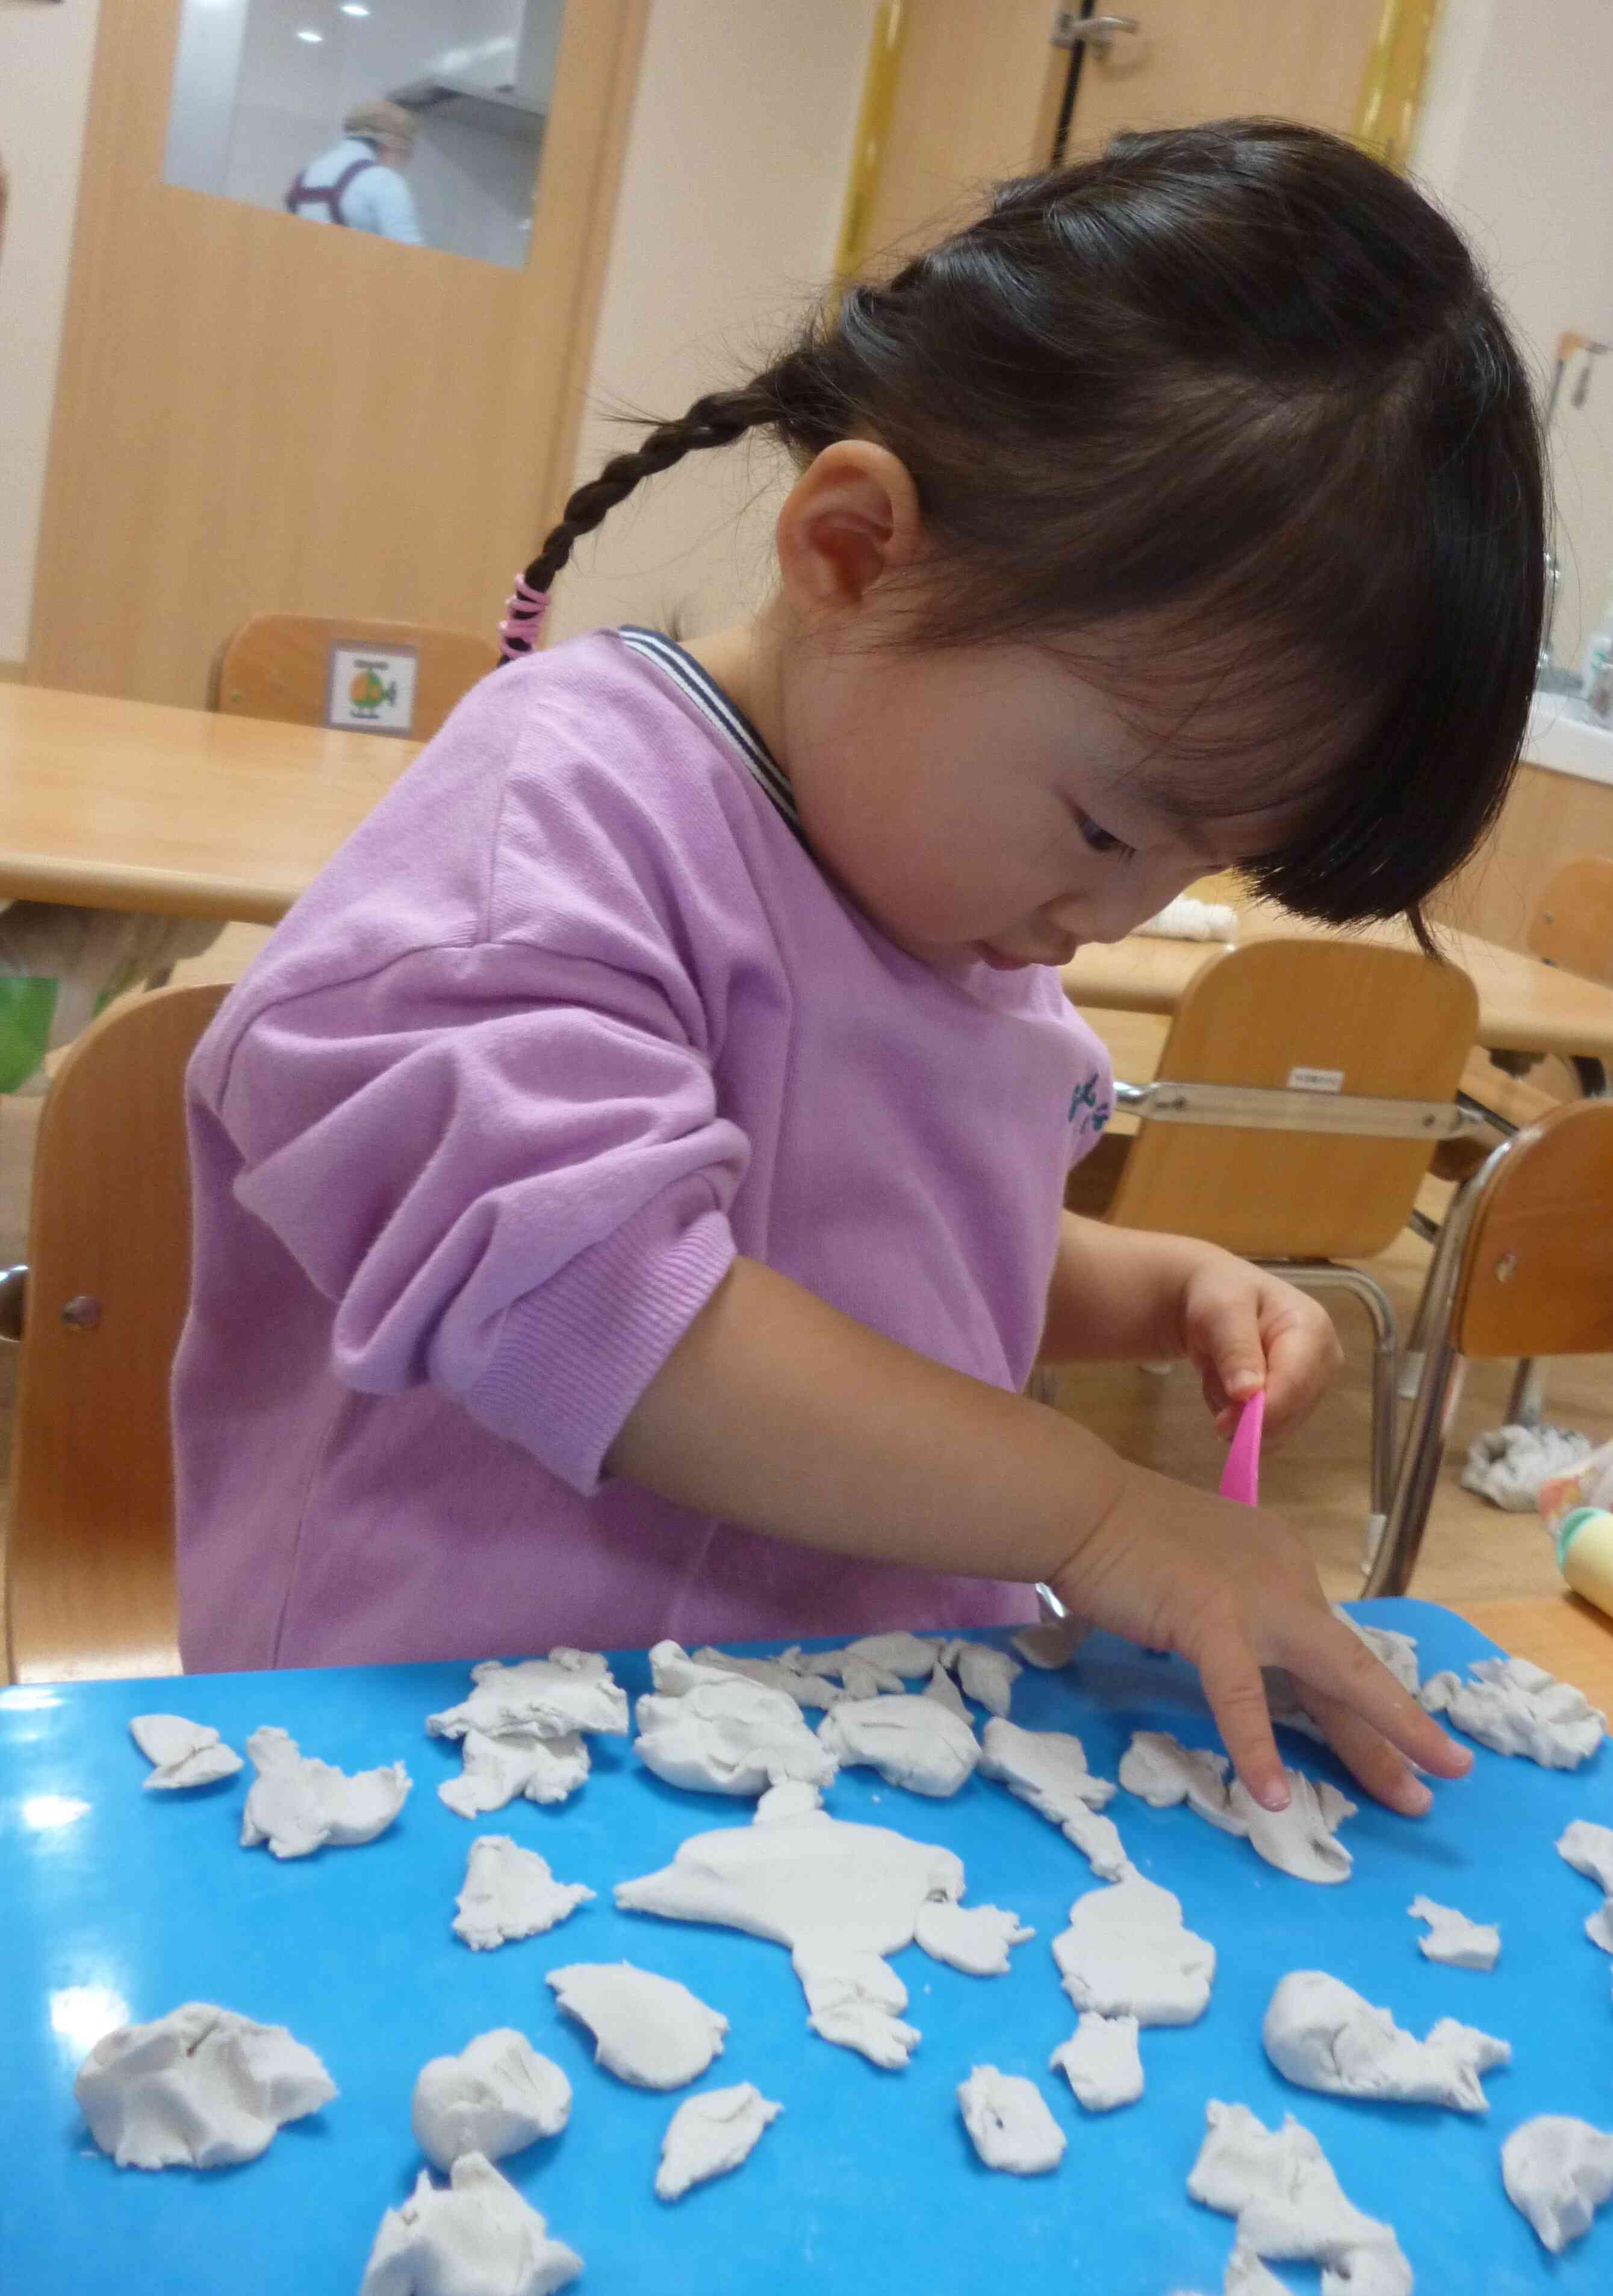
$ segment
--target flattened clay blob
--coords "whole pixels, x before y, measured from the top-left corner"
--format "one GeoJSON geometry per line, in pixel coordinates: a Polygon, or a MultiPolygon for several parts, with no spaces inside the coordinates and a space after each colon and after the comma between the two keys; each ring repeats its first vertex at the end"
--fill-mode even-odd
{"type": "Polygon", "coordinates": [[[1613,2194],[1613,2135],[1575,2117],[1543,2115],[1525,2121],[1504,2141],[1501,2154],[1503,2185],[1513,2204],[1526,2216],[1545,2248],[1555,2255],[1589,2230],[1597,2210],[1613,2194]]]}
{"type": "Polygon", "coordinates": [[[1461,1913],[1420,1895],[1408,1906],[1409,1915],[1429,1923],[1428,1932],[1417,1939],[1420,1952],[1429,1960],[1446,1965],[1483,1972],[1493,1970],[1500,1953],[1501,1939],[1498,1926],[1477,1923],[1461,1913]]]}
{"type": "Polygon", "coordinates": [[[596,2038],[596,2062],[630,2085],[656,2090],[673,2090],[698,2078],[720,2052],[729,2021],[677,1980],[623,1963],[573,1965],[549,1972],[546,1980],[556,1995],[561,2009],[588,2026],[596,2038]]]}
{"type": "Polygon", "coordinates": [[[801,1709],[788,1694],[742,1676],[694,1684],[679,1695],[646,1694],[638,1701],[635,1752],[658,1777],[681,1789],[755,1796],[790,1778],[821,1786],[834,1780],[837,1761],[804,1721],[801,1709]]]}
{"type": "Polygon", "coordinates": [[[1107,2015],[1087,2011],[1080,2016],[1075,2035],[1053,2050],[1049,2067],[1064,2071],[1078,2103],[1088,2112],[1108,2111],[1135,2101],[1143,2094],[1144,2081],[1139,2046],[1139,2020],[1133,2014],[1107,2015]]]}
{"type": "Polygon", "coordinates": [[[1585,1934],[1603,1951],[1613,1954],[1613,1828],[1590,1821],[1575,1820],[1568,1825],[1555,1845],[1559,1854],[1576,1871],[1598,1883],[1605,1893],[1603,1906],[1586,1918],[1585,1934]]]}
{"type": "Polygon", "coordinates": [[[296,1742],[282,1729],[269,1725],[254,1731],[247,1741],[246,1751],[258,1773],[244,1804],[240,1841],[243,1848],[266,1842],[273,1857],[285,1858],[308,1855],[323,1846],[353,1846],[373,1841],[394,1821],[410,1790],[411,1781],[401,1761],[350,1775],[316,1758],[302,1757],[296,1742]]]}
{"type": "Polygon", "coordinates": [[[473,1694],[459,1705],[428,1717],[425,1728],[432,1734],[458,1740],[473,1728],[492,1737],[521,1730],[551,1740],[580,1732],[624,1735],[630,1725],[626,1694],[614,1681],[605,1660],[597,1654],[558,1647],[546,1658],[524,1660],[509,1665],[492,1660],[472,1666],[473,1694]]]}
{"type": "Polygon", "coordinates": [[[1440,2019],[1422,2042],[1396,2026],[1389,2011],[1373,2006],[1344,1983],[1321,1971],[1288,1972],[1275,1988],[1263,2023],[1263,2042],[1272,2065],[1296,2084],[1324,2093],[1443,2106],[1466,2112],[1485,2112],[1488,2103],[1479,2076],[1510,2061],[1510,2044],[1449,2018],[1440,2019]]]}
{"type": "Polygon", "coordinates": [[[947,1899],[926,1899],[918,1910],[914,1939],[929,1956],[967,1973],[982,1976],[1008,1973],[1010,1948],[1031,1939],[1034,1930],[1022,1925],[1016,1914],[989,1905],[967,1907],[947,1899]]]}
{"type": "Polygon", "coordinates": [[[1316,1882],[1338,1882],[1347,1878],[1354,1864],[1350,1853],[1332,1838],[1337,1826],[1356,1807],[1328,1782],[1316,1783],[1297,1771],[1285,1770],[1290,1792],[1289,1807],[1280,1812],[1268,1811],[1254,1800],[1239,1780],[1226,1780],[1230,1765],[1225,1754],[1185,1747],[1166,1732],[1135,1732],[1118,1768],[1121,1785],[1155,1808],[1169,1808],[1185,1800],[1196,1814],[1222,1831],[1247,1838],[1263,1859],[1298,1878],[1316,1882]]]}
{"type": "Polygon", "coordinates": [[[1177,2025],[1196,2021],[1207,2005],[1215,1967],[1215,1948],[1185,1927],[1179,1899],[1129,1866],[1118,1882],[1079,1897],[1071,1907],[1070,1926],[1053,1940],[1053,1952],[1066,1991],[1078,2009],[1112,2017],[1132,2015],[1143,2025],[1177,2025]]]}
{"type": "MultiPolygon", "coordinates": [[[[895,1630],[859,1637],[849,1644],[840,1656],[874,1669],[876,1673],[893,1676],[900,1681],[924,1677],[931,1671],[941,1644],[940,1637],[926,1637],[904,1630],[895,1630]]],[[[818,1663],[819,1658],[834,1654],[816,1654],[811,1663],[818,1663]]]]}
{"type": "Polygon", "coordinates": [[[1347,2202],[1316,2137],[1289,2115],[1278,2131],[1269,2131],[1247,2107],[1212,2100],[1206,2104],[1207,2135],[1187,2183],[1190,2197],[1237,2218],[1239,2243],[1263,2259],[1316,2261],[1323,2267],[1322,2296],[1411,2296],[1414,2276],[1389,2225],[1364,2215],[1347,2202]]]}
{"type": "Polygon", "coordinates": [[[1021,2175],[1041,2174],[1055,2169],[1064,2155],[1066,2140],[1040,2090],[1027,2077],[1004,2074],[993,2065],[976,2066],[957,2091],[963,2120],[979,2157],[986,2167],[1021,2175]]]}
{"type": "Polygon", "coordinates": [[[454,2161],[449,2188],[433,2186],[429,2171],[422,2171],[411,2199],[383,2216],[361,2284],[358,2296],[551,2296],[579,2276],[584,2261],[573,2250],[549,2238],[544,2219],[485,2158],[473,2152],[454,2161]]]}
{"type": "Polygon", "coordinates": [[[131,1718],[128,1727],[137,1747],[154,1767],[143,1783],[144,1791],[172,1791],[208,1784],[240,1771],[243,1758],[222,1742],[217,1730],[175,1715],[156,1713],[131,1718]]]}
{"type": "Polygon", "coordinates": [[[1229,1814],[1264,1861],[1298,1879],[1316,1883],[1337,1884],[1347,1880],[1353,1869],[1353,1854],[1333,1837],[1340,1823],[1356,1814],[1357,1807],[1328,1781],[1316,1782],[1298,1771],[1286,1769],[1291,1800],[1283,1811],[1267,1810],[1254,1800],[1241,1780],[1234,1779],[1229,1792],[1229,1814]]]}
{"type": "Polygon", "coordinates": [[[926,1901],[961,1898],[966,1883],[962,1862],[951,1851],[883,1828],[845,1823],[819,1809],[782,1805],[782,1797],[810,1794],[811,1787],[773,1788],[750,1825],[709,1832],[685,1840],[668,1867],[616,1885],[617,1906],[671,1918],[718,1924],[787,1945],[807,1997],[810,2026],[819,2034],[892,2069],[905,2064],[920,2035],[900,2019],[907,1991],[884,1957],[911,1942],[926,1901]]]}
{"type": "Polygon", "coordinates": [[[840,1767],[872,1766],[887,1783],[934,1799],[956,1793],[973,1773],[982,1751],[969,1722],[937,1701],[920,1695],[896,1694],[842,1702],[826,1715],[816,1734],[821,1745],[840,1767]]]}
{"type": "Polygon", "coordinates": [[[936,1701],[972,1726],[972,1719],[961,1692],[952,1676],[939,1657],[923,1694],[936,1701]]]}
{"type": "Polygon", "coordinates": [[[1007,1718],[1010,1710],[1012,1685],[1024,1669],[1021,1662],[1002,1649],[959,1637],[945,1644],[936,1662],[942,1669],[950,1669],[955,1674],[964,1693],[981,1703],[995,1717],[1007,1718]]]}
{"type": "Polygon", "coordinates": [[[688,1659],[675,1642],[655,1646],[663,1655],[661,1668],[655,1666],[656,1651],[651,1652],[653,1682],[658,1693],[679,1694],[692,1685],[698,1674],[709,1679],[738,1677],[750,1680],[788,1694],[799,1707],[827,1709],[845,1694],[842,1685],[821,1672],[810,1670],[800,1647],[794,1645],[774,1657],[739,1657],[710,1646],[700,1648],[688,1659]]]}
{"type": "Polygon", "coordinates": [[[677,2108],[664,2134],[654,2189],[659,2199],[676,2201],[695,2185],[740,2167],[748,2157],[764,2131],[784,2109],[779,2103],[766,2099],[752,2083],[697,2093],[677,2108]]]}
{"type": "Polygon", "coordinates": [[[481,1835],[471,1846],[464,1887],[458,1896],[452,1930],[473,1950],[493,1950],[505,1942],[547,1932],[583,1903],[593,1901],[596,1893],[585,1885],[557,1882],[543,1856],[504,1836],[481,1835]]]}
{"type": "Polygon", "coordinates": [[[412,2100],[412,2128],[421,2150],[438,2169],[447,2171],[462,2154],[479,2153],[494,2161],[560,2131],[566,2125],[572,2101],[571,2086],[561,2068],[535,2051],[524,2035],[513,2029],[498,2029],[475,2037],[458,2055],[431,2059],[417,2076],[412,2100]]]}
{"type": "Polygon", "coordinates": [[[1420,1701],[1431,1714],[1445,1713],[1453,1726],[1500,1754],[1527,1758],[1551,1768],[1575,1768],[1597,1752],[1605,1734],[1605,1718],[1576,1688],[1559,1681],[1534,1662],[1513,1657],[1494,1657],[1473,1662],[1466,1685],[1450,1669],[1435,1674],[1421,1688],[1420,1701]]]}
{"type": "Polygon", "coordinates": [[[1227,1778],[1231,1764],[1224,1752],[1184,1747],[1171,1733],[1140,1730],[1134,1733],[1117,1768],[1120,1786],[1156,1808],[1172,1808],[1185,1800],[1195,1813],[1221,1830],[1239,1834],[1243,1830],[1230,1810],[1227,1778]]]}
{"type": "Polygon", "coordinates": [[[205,2169],[248,2161],[261,2154],[284,2123],[317,2111],[338,2094],[320,2059],[281,2026],[266,2026],[214,2005],[193,2001],[151,2022],[128,2025],[103,2037],[85,2056],[73,2091],[96,2144],[121,2167],[159,2169],[177,2165],[205,2169]]]}
{"type": "Polygon", "coordinates": [[[438,1795],[447,1807],[468,1819],[486,1815],[521,1797],[545,1807],[563,1802],[586,1781],[590,1770],[590,1757],[582,1737],[575,1733],[547,1739],[531,1730],[511,1730],[495,1735],[472,1728],[461,1739],[462,1775],[439,1784],[438,1795]]]}
{"type": "Polygon", "coordinates": [[[1012,1646],[1030,1666],[1039,1670],[1058,1671],[1071,1663],[1075,1652],[1092,1630],[1089,1622],[1068,1615],[1065,1619],[1046,1620],[1016,1632],[1011,1638],[1012,1646]]]}
{"type": "Polygon", "coordinates": [[[1089,1860],[1099,1878],[1118,1879],[1128,1864],[1117,1828],[1099,1813],[1115,1794],[1114,1783],[1090,1774],[1081,1740],[1070,1734],[1026,1730],[1007,1719],[994,1718],[985,1725],[980,1759],[981,1775],[1006,1784],[1013,1794],[1057,1827],[1089,1860]]]}

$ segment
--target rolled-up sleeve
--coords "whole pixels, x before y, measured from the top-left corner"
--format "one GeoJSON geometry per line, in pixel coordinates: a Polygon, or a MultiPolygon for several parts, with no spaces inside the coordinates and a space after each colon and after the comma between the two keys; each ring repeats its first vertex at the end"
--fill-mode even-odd
{"type": "Polygon", "coordinates": [[[382,1395],[431,1383],[582,1493],[597,1488],[605,1454],[637,1400],[730,1266],[735,1250],[728,1211],[747,1166],[745,1135],[719,1111],[708,1056],[680,1021],[689,1004],[646,969],[630,971],[506,941],[408,951],[362,978],[322,985],[261,1009],[235,1039],[210,1095],[242,1160],[236,1200],[272,1230],[333,1309],[333,1371],[354,1390],[382,1395]]]}

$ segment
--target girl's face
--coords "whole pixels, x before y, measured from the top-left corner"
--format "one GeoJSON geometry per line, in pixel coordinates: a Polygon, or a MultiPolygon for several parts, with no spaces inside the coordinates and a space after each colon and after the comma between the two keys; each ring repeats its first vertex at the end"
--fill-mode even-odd
{"type": "Polygon", "coordinates": [[[896,945],[928,963],[985,962],[1000,968],[1066,962],[1082,942],[1118,940],[1203,874],[1270,848],[1281,824],[1271,813],[1183,823],[1143,792],[1142,761],[1155,781],[1167,767],[1097,688],[1045,648],[1001,642],[973,648],[913,653],[861,650],[813,658],[780,684],[778,734],[807,836],[819,862],[896,945]]]}
{"type": "Polygon", "coordinates": [[[798,480],[778,517],[781,595],[757,623],[695,649],[753,717],[790,776],[808,839],[819,861],[897,946],[930,964],[1010,966],[1066,962],[1082,942],[1117,940],[1206,872],[1271,849],[1280,839],[1279,816],[1228,808],[1223,821],[1183,823],[1147,791],[1169,785],[1169,748],[1159,753],[1095,685],[1050,647],[1006,641],[954,649],[903,649],[904,577],[922,574],[926,546],[915,486],[901,463],[874,441],[846,439],[825,449],[798,480]]]}

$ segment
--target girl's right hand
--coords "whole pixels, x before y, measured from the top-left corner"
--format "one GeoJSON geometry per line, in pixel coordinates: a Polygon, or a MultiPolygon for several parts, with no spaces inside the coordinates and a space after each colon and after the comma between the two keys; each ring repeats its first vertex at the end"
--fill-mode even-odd
{"type": "Polygon", "coordinates": [[[1458,1778],[1471,1767],[1472,1753],[1449,1738],[1354,1634],[1333,1616],[1304,1545],[1273,1515],[1216,1498],[1141,1468],[1127,1467],[1122,1495],[1050,1581],[1070,1613],[1150,1649],[1176,1652],[1195,1664],[1237,1772],[1258,1801],[1280,1808],[1289,1800],[1260,1669],[1286,1668],[1302,1702],[1350,1770],[1370,1793],[1405,1816],[1423,1815],[1433,1799],[1411,1763],[1439,1777],[1458,1778]]]}

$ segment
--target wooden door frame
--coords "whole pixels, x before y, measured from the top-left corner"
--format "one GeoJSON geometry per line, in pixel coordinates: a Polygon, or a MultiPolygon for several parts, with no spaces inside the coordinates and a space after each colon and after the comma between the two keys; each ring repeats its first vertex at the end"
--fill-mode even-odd
{"type": "Polygon", "coordinates": [[[616,201],[647,19],[649,0],[572,0],[565,20],[523,271],[341,231],[162,181],[181,0],[120,0],[99,21],[36,574],[27,675],[32,683],[200,704],[209,661],[228,628],[251,611],[352,611],[490,627],[515,567],[530,557],[571,488],[616,201]],[[392,490],[340,439],[374,436],[380,408],[392,490]],[[294,469],[300,455],[321,529],[297,530],[294,469]],[[404,403],[407,373],[442,418],[404,403]],[[443,439],[442,491],[429,488],[433,438],[443,439]],[[195,346],[195,403],[185,401],[186,344],[195,346]],[[150,282],[149,299],[131,291],[133,248],[150,282]],[[188,277],[164,239],[202,258],[188,277]],[[474,533],[454,529],[457,495],[474,533]],[[191,625],[217,617],[204,647],[191,625]],[[385,372],[388,329],[397,344],[395,371],[385,372]],[[460,430],[473,403],[475,439],[460,430]],[[254,358],[254,329],[272,348],[254,358]],[[327,458],[309,468],[309,440],[327,458]]]}

